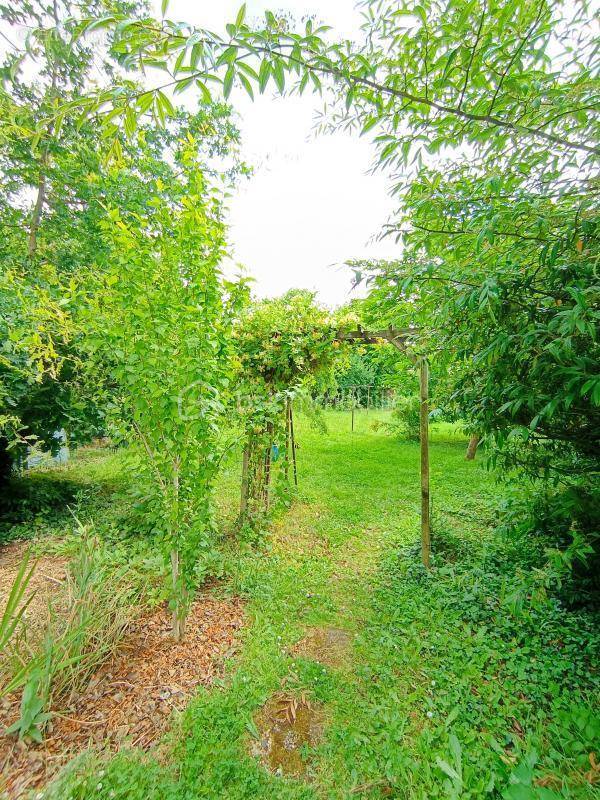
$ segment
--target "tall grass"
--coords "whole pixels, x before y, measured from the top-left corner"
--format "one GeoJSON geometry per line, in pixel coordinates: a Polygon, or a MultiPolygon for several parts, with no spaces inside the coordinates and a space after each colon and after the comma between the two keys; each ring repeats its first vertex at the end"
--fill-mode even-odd
{"type": "Polygon", "coordinates": [[[24,600],[25,595],[36,565],[30,566],[31,552],[27,550],[14,580],[0,622],[0,655],[4,652],[6,646],[12,638],[22,619],[33,597],[32,593],[24,600]]]}
{"type": "MultiPolygon", "coordinates": [[[[26,625],[15,626],[7,643],[5,658],[5,669],[8,661],[8,678],[0,691],[0,696],[23,689],[24,695],[35,683],[35,695],[43,704],[44,711],[55,709],[59,703],[69,703],[85,686],[93,672],[114,653],[132,620],[139,597],[139,589],[127,581],[127,566],[116,571],[108,566],[99,542],[82,528],[83,533],[79,550],[69,567],[68,573],[57,599],[49,600],[48,619],[42,634],[32,642],[28,638],[26,625]]],[[[23,595],[24,568],[21,568],[11,594],[23,595]]]]}

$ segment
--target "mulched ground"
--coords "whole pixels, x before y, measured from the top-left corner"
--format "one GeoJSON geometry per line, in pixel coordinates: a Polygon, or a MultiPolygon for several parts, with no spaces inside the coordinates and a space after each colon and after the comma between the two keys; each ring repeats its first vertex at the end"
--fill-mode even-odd
{"type": "MultiPolygon", "coordinates": [[[[198,686],[208,686],[222,673],[223,661],[236,652],[236,636],[243,623],[243,609],[240,599],[220,600],[205,596],[195,601],[190,612],[184,641],[176,644],[170,636],[170,617],[164,607],[138,619],[114,656],[93,676],[87,688],[72,705],[55,716],[42,745],[25,745],[10,737],[0,736],[0,794],[6,790],[9,800],[20,797],[27,791],[44,785],[60,767],[73,756],[91,747],[112,750],[128,745],[146,749],[155,743],[168,727],[172,712],[182,710],[198,686]]],[[[10,697],[0,702],[0,731],[4,729],[18,717],[19,697],[10,697]]]]}
{"type": "MultiPolygon", "coordinates": [[[[24,620],[27,626],[29,639],[34,638],[36,633],[44,626],[48,618],[48,601],[51,597],[55,606],[60,611],[60,599],[63,592],[62,586],[66,577],[68,558],[53,556],[43,556],[31,559],[29,567],[35,566],[35,570],[32,576],[25,594],[26,599],[33,592],[33,597],[25,611],[24,620]]],[[[5,605],[26,551],[30,546],[29,542],[18,541],[0,547],[0,613],[4,611],[5,605]]]]}

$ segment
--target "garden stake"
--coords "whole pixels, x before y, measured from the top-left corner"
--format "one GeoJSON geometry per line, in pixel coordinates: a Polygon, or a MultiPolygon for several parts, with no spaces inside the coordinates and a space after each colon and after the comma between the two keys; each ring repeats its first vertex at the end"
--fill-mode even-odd
{"type": "Polygon", "coordinates": [[[428,429],[428,362],[423,356],[420,360],[420,443],[421,465],[421,522],[422,544],[422,560],[425,567],[430,568],[430,527],[429,452],[428,429]]]}
{"type": "Polygon", "coordinates": [[[296,457],[296,450],[294,430],[293,419],[293,412],[291,403],[290,402],[289,413],[290,432],[291,440],[291,445],[293,465],[294,481],[295,486],[298,486],[297,468],[296,457]]]}

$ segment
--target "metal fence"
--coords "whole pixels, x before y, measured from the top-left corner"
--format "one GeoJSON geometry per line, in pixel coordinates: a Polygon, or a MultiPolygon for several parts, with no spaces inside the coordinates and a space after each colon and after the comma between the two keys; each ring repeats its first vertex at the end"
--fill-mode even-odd
{"type": "Polygon", "coordinates": [[[323,407],[344,410],[355,408],[382,410],[387,410],[393,407],[397,390],[390,387],[383,387],[370,384],[352,385],[341,387],[334,393],[327,393],[322,399],[323,407]]]}

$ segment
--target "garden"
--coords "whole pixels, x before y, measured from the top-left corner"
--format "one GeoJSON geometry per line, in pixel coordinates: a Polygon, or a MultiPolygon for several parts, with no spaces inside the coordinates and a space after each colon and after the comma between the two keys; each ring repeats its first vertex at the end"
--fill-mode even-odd
{"type": "Polygon", "coordinates": [[[591,6],[514,0],[506,3],[364,0],[360,32],[352,41],[299,6],[297,14],[242,6],[221,33],[171,18],[168,0],[156,8],[139,0],[33,0],[0,7],[0,34],[5,44],[0,97],[0,798],[50,800],[308,798],[496,798],[500,800],[586,800],[600,797],[600,409],[597,44],[591,6]],[[357,293],[334,308],[304,287],[262,298],[246,272],[231,274],[227,197],[253,170],[244,160],[237,104],[242,91],[250,98],[314,95],[320,135],[345,130],[370,139],[376,168],[388,175],[398,210],[380,233],[398,243],[395,260],[355,258],[344,264],[357,293]]]}

